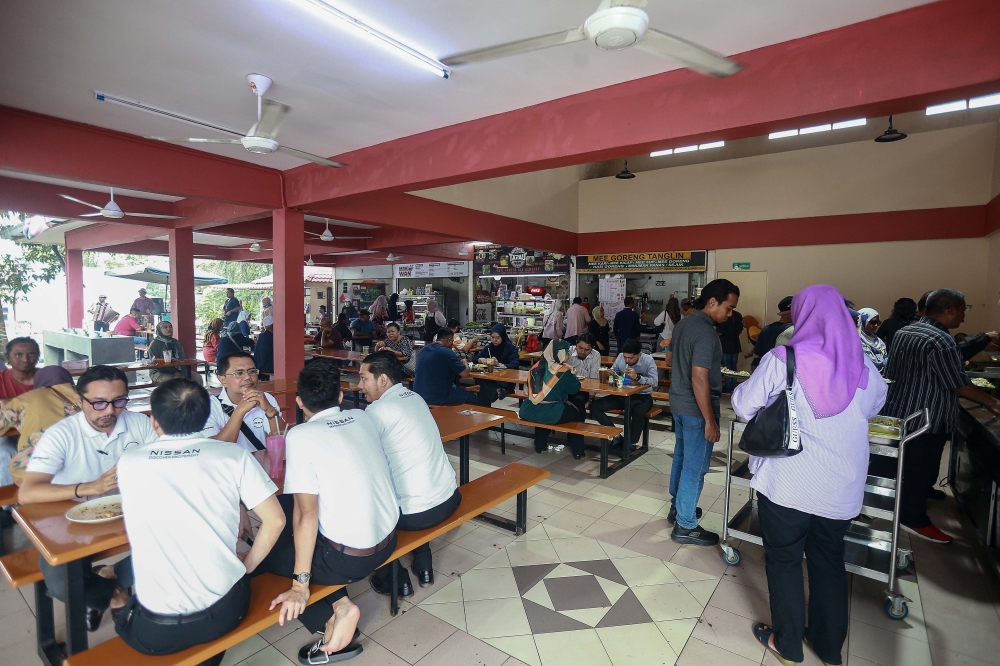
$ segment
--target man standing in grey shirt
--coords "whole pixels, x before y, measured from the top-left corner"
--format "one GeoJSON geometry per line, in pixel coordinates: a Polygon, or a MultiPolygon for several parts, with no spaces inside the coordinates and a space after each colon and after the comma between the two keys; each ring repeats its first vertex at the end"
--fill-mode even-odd
{"type": "Polygon", "coordinates": [[[698,526],[700,511],[697,505],[709,467],[714,444],[720,440],[720,398],[722,391],[721,361],[722,349],[715,326],[728,320],[737,305],[740,291],[737,286],[724,278],[708,282],[695,302],[695,309],[675,326],[671,343],[672,365],[670,404],[675,426],[675,444],[670,483],[671,508],[666,519],[675,523],[670,538],[679,543],[714,547],[719,541],[719,535],[698,526]]]}

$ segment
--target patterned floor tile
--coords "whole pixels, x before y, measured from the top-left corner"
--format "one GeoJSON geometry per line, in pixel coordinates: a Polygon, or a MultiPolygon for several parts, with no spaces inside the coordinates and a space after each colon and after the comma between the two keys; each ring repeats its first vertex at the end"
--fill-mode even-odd
{"type": "MultiPolygon", "coordinates": [[[[499,649],[529,666],[542,666],[535,643],[534,637],[530,635],[525,636],[518,636],[488,639],[483,641],[499,649]]],[[[505,662],[505,666],[510,662],[505,662]]]]}
{"type": "Polygon", "coordinates": [[[594,575],[584,575],[586,576],[547,578],[544,582],[554,609],[558,611],[600,608],[610,607],[611,603],[594,575]]]}
{"type": "Polygon", "coordinates": [[[547,634],[535,636],[535,640],[541,661],[543,666],[613,666],[595,629],[587,628],[581,630],[547,634]]]}
{"type": "Polygon", "coordinates": [[[631,589],[654,621],[671,620],[698,617],[703,613],[703,606],[684,588],[683,584],[676,583],[674,584],[654,585],[632,588],[631,589]]]}
{"type": "Polygon", "coordinates": [[[467,632],[480,639],[530,634],[532,631],[520,597],[465,602],[465,611],[467,626],[467,632]]]}
{"type": "Polygon", "coordinates": [[[646,623],[633,625],[599,628],[597,633],[611,661],[614,666],[672,666],[676,660],[676,655],[654,623],[646,623]]]}
{"type": "Polygon", "coordinates": [[[586,628],[587,625],[568,616],[550,609],[526,599],[523,599],[523,606],[531,629],[531,633],[535,635],[550,633],[565,632],[586,628]]]}
{"type": "Polygon", "coordinates": [[[627,589],[602,619],[598,626],[603,627],[620,626],[652,622],[652,618],[638,599],[633,590],[627,589]]]}

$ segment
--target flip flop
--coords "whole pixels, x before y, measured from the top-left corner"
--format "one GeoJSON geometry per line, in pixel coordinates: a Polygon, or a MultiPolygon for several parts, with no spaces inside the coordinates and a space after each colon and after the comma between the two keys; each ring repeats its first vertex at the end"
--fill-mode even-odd
{"type": "Polygon", "coordinates": [[[756,623],[752,629],[754,635],[758,642],[762,644],[767,650],[771,652],[782,666],[794,666],[798,663],[787,659],[782,656],[775,650],[769,646],[770,638],[774,631],[767,625],[763,623],[756,623]]]}
{"type": "Polygon", "coordinates": [[[355,657],[363,652],[363,646],[358,643],[360,636],[360,631],[356,629],[349,645],[337,652],[327,654],[321,649],[324,643],[323,638],[323,632],[315,632],[321,636],[314,644],[303,646],[298,653],[298,662],[304,666],[317,666],[344,661],[355,657]]]}

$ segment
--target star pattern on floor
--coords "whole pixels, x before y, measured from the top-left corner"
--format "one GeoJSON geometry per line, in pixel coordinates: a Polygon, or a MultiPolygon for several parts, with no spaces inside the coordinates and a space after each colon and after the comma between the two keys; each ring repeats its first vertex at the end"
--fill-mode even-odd
{"type": "Polygon", "coordinates": [[[614,666],[637,664],[673,665],[720,579],[707,574],[543,524],[537,526],[418,605],[421,609],[532,666],[560,666],[583,663],[602,663],[614,666]]]}

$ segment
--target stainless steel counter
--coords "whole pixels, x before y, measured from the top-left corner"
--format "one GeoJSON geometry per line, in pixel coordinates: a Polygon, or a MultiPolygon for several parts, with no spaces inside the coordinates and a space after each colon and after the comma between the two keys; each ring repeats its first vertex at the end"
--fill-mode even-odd
{"type": "Polygon", "coordinates": [[[132,336],[120,336],[116,335],[97,337],[62,331],[44,331],[42,336],[44,349],[43,353],[46,365],[57,365],[68,360],[81,360],[86,359],[93,365],[129,362],[135,360],[135,344],[132,336]]]}
{"type": "Polygon", "coordinates": [[[984,408],[974,403],[963,400],[959,426],[953,435],[949,468],[949,481],[954,494],[984,547],[992,557],[994,567],[1000,572],[1000,499],[997,494],[1000,487],[1000,422],[984,408]]]}

